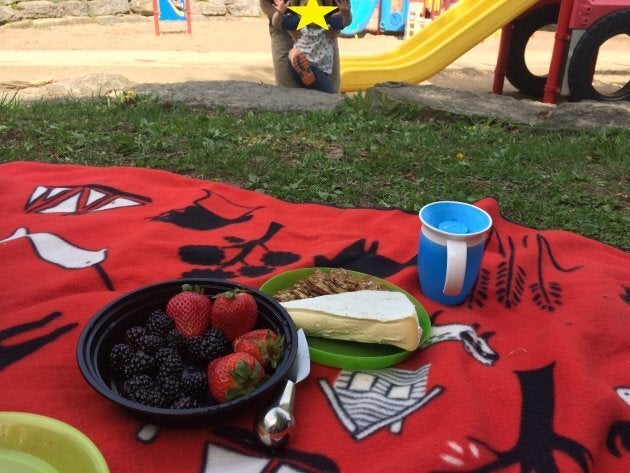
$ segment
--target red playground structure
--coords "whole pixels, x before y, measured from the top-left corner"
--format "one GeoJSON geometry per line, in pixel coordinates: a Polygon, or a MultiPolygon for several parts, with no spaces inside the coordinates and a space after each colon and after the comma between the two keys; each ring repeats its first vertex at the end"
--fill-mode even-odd
{"type": "MultiPolygon", "coordinates": [[[[505,77],[520,92],[548,103],[556,103],[559,94],[572,100],[630,101],[630,0],[396,0],[403,3],[402,10],[409,12],[403,41],[396,49],[372,56],[345,57],[341,59],[341,91],[346,92],[363,90],[385,81],[420,83],[432,77],[495,32],[501,31],[501,38],[492,88],[494,93],[502,94],[505,77]],[[550,39],[548,67],[534,72],[528,68],[526,48],[534,33],[540,32],[535,38],[536,43],[545,38],[550,39]],[[605,71],[597,65],[604,63],[612,49],[615,54],[615,66],[622,67],[613,71],[605,71]],[[615,76],[614,80],[602,80],[602,75],[615,76]],[[625,57],[618,54],[621,49],[626,53],[625,57]]],[[[366,20],[360,14],[371,15],[375,0],[352,2],[353,20],[356,11],[357,27],[350,33],[359,36],[366,20]],[[366,4],[369,8],[365,12],[360,8],[366,4]]],[[[385,10],[389,12],[389,31],[393,29],[393,1],[389,1],[385,10]]],[[[380,26],[388,24],[380,15],[380,26]]]]}
{"type": "MultiPolygon", "coordinates": [[[[630,35],[630,0],[542,0],[533,7],[513,21],[502,28],[499,51],[492,90],[498,94],[502,93],[505,76],[513,86],[523,93],[542,99],[544,103],[555,103],[561,91],[567,88],[570,100],[630,101],[630,80],[617,90],[610,92],[599,91],[593,84],[598,52],[605,42],[618,35],[630,35]],[[548,75],[544,76],[535,75],[528,69],[525,59],[525,49],[532,35],[537,31],[556,24],[554,42],[548,75]]],[[[630,50],[627,50],[628,59],[630,63],[630,50]]]]}

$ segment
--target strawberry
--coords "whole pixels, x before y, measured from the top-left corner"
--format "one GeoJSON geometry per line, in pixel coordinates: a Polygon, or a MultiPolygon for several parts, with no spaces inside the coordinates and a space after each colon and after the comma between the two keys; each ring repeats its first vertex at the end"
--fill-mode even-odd
{"type": "Polygon", "coordinates": [[[215,296],[211,318],[212,327],[217,329],[223,332],[227,339],[231,342],[240,335],[252,330],[257,322],[258,314],[257,304],[252,294],[239,289],[225,292],[215,296]]]}
{"type": "Polygon", "coordinates": [[[279,336],[273,331],[269,329],[258,329],[246,333],[240,336],[233,341],[232,346],[234,352],[249,353],[260,362],[263,367],[271,366],[272,368],[276,368],[278,362],[282,355],[283,336],[279,336]]]}
{"type": "Polygon", "coordinates": [[[166,312],[173,320],[175,327],[180,334],[187,338],[202,335],[209,326],[211,322],[212,302],[208,297],[203,294],[203,288],[196,285],[192,286],[185,283],[182,287],[182,292],[175,295],[168,302],[166,308],[166,312]]]}
{"type": "Polygon", "coordinates": [[[208,385],[212,398],[216,401],[220,403],[243,396],[253,391],[264,381],[265,375],[264,369],[261,365],[254,357],[247,353],[231,353],[231,354],[215,359],[208,365],[207,374],[208,385]]]}

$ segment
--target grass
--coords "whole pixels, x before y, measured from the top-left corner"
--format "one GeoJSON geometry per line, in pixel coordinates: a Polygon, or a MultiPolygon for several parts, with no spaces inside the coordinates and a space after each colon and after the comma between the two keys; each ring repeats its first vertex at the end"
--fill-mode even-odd
{"type": "Polygon", "coordinates": [[[0,103],[0,162],[22,160],[102,166],[132,166],[162,169],[198,178],[221,181],[295,202],[312,201],[345,206],[383,206],[417,210],[428,202],[445,199],[472,202],[490,195],[498,199],[505,217],[533,228],[569,230],[628,251],[630,247],[628,185],[630,134],[627,130],[557,131],[461,117],[448,120],[420,121],[411,106],[394,112],[370,111],[361,95],[347,100],[341,112],[326,111],[303,114],[248,113],[237,117],[228,113],[196,111],[142,97],[122,96],[116,100],[40,102],[29,105],[6,100],[0,103]]]}

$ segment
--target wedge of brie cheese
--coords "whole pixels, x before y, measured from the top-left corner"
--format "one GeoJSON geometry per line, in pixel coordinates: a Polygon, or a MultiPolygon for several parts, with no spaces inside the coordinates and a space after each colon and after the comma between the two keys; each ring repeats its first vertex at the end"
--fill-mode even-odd
{"type": "Polygon", "coordinates": [[[390,291],[362,290],[295,300],[281,303],[291,317],[298,328],[302,328],[307,335],[368,343],[389,344],[411,352],[418,347],[422,334],[414,304],[403,293],[390,291]]]}

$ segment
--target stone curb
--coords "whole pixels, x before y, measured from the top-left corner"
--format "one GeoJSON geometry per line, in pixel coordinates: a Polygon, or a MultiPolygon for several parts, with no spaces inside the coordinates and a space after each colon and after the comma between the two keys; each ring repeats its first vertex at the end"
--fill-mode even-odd
{"type": "Polygon", "coordinates": [[[562,102],[557,105],[530,100],[519,100],[509,96],[497,95],[489,93],[483,94],[443,88],[431,85],[414,85],[402,83],[383,83],[367,90],[366,101],[372,110],[389,110],[404,106],[413,106],[418,115],[427,119],[444,118],[454,115],[476,116],[529,125],[539,125],[554,129],[569,129],[580,128],[584,129],[613,128],[630,129],[630,102],[598,102],[592,101],[570,102],[562,102]]]}
{"type": "MultiPolygon", "coordinates": [[[[341,107],[345,99],[344,95],[329,94],[308,90],[279,87],[267,84],[242,81],[193,81],[179,84],[137,84],[120,75],[104,74],[93,74],[76,79],[37,84],[12,83],[0,84],[0,99],[4,101],[10,100],[27,101],[70,98],[79,99],[117,95],[132,90],[136,93],[153,97],[160,101],[187,105],[191,107],[212,110],[223,110],[238,114],[250,111],[283,112],[304,112],[318,110],[335,110],[341,107]]],[[[511,123],[545,127],[553,129],[592,129],[611,128],[630,129],[630,102],[566,102],[555,105],[487,93],[482,94],[443,88],[431,85],[413,85],[402,83],[383,83],[367,90],[365,96],[368,107],[373,110],[394,110],[400,107],[412,107],[419,118],[428,119],[447,118],[459,115],[475,117],[483,117],[511,123]]]]}
{"type": "Polygon", "coordinates": [[[319,110],[333,110],[339,108],[345,100],[342,95],[325,93],[303,89],[278,87],[274,85],[241,81],[215,81],[211,82],[188,82],[184,84],[139,84],[133,89],[138,93],[152,96],[197,108],[216,109],[226,110],[237,114],[252,111],[281,112],[303,112],[319,110]]]}

